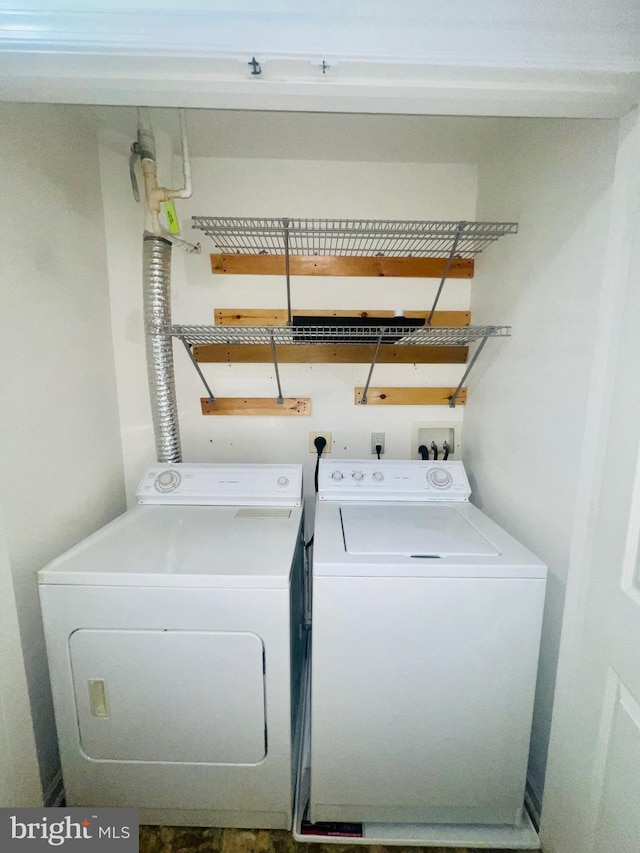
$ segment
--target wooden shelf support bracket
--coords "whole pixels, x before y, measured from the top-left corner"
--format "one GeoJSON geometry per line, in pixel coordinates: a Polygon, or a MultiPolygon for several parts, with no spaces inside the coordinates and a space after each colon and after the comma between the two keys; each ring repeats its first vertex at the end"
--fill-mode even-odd
{"type": "MultiPolygon", "coordinates": [[[[448,406],[455,389],[451,387],[404,387],[392,386],[376,387],[370,386],[368,390],[368,405],[379,406],[448,406]]],[[[462,405],[466,404],[467,389],[463,388],[458,392],[457,405],[462,405]]],[[[354,403],[358,406],[361,402],[363,388],[357,386],[354,390],[354,403]]]]}

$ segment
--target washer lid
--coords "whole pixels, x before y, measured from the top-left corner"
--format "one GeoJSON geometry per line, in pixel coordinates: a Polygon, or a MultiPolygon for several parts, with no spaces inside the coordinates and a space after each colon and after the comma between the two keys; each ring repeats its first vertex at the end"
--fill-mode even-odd
{"type": "Polygon", "coordinates": [[[485,557],[495,557],[500,555],[500,550],[453,506],[391,504],[351,505],[341,505],[340,512],[346,553],[357,555],[386,555],[416,557],[480,556],[485,557]]]}

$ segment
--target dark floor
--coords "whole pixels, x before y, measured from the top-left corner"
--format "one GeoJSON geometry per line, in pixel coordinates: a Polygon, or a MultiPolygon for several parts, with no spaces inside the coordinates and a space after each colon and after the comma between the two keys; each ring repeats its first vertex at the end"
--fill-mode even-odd
{"type": "MultiPolygon", "coordinates": [[[[210,828],[140,826],[140,853],[282,853],[422,853],[474,853],[466,848],[375,846],[336,844],[298,843],[289,832],[274,830],[249,830],[210,828]]],[[[482,853],[492,853],[485,849],[482,853]]]]}

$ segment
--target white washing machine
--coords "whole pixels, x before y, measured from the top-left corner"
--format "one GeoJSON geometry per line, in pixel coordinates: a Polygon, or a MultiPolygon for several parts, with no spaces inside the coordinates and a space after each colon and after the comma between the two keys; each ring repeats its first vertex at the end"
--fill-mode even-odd
{"type": "Polygon", "coordinates": [[[524,792],[546,579],[546,566],[468,501],[470,488],[461,462],[320,460],[314,543],[311,686],[310,821],[522,826],[524,792]]]}
{"type": "Polygon", "coordinates": [[[289,828],[291,824],[293,781],[293,721],[296,717],[304,642],[303,609],[302,471],[300,465],[157,464],[146,473],[137,492],[140,504],[41,570],[38,577],[67,802],[69,806],[138,806],[142,823],[289,828]]]}

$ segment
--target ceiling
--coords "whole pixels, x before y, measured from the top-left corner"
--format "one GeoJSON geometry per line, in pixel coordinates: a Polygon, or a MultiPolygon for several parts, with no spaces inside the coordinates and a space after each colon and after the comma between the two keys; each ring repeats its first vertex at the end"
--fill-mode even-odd
{"type": "MultiPolygon", "coordinates": [[[[190,156],[300,160],[328,160],[381,162],[478,163],[491,140],[515,123],[542,121],[538,119],[324,113],[189,109],[186,113],[190,156]]],[[[96,125],[133,142],[137,126],[137,110],[132,107],[81,107],[96,125]]],[[[156,133],[166,133],[172,138],[174,150],[180,150],[178,109],[157,108],[144,111],[156,133]]]]}

